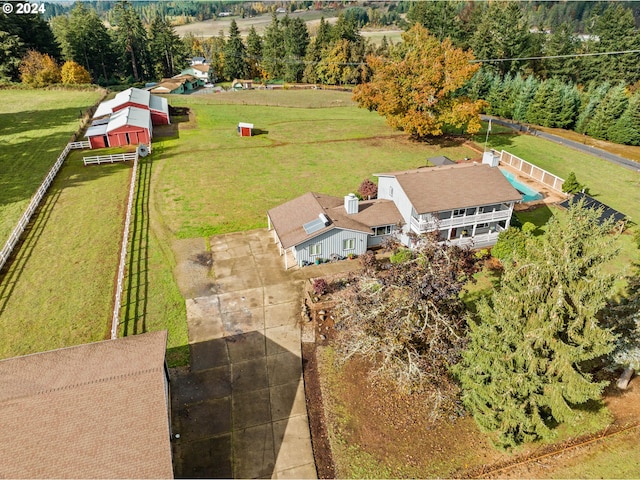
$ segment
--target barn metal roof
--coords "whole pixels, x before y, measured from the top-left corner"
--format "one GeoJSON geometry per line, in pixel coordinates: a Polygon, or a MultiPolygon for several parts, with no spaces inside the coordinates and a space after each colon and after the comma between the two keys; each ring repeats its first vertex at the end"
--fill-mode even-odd
{"type": "Polygon", "coordinates": [[[110,132],[124,126],[134,126],[148,129],[150,132],[152,128],[151,123],[151,118],[149,110],[133,107],[128,107],[118,111],[111,115],[106,131],[110,132]]]}
{"type": "Polygon", "coordinates": [[[584,208],[595,209],[601,209],[602,213],[599,217],[599,221],[601,224],[610,219],[612,219],[614,223],[616,223],[625,219],[626,215],[616,210],[588,195],[580,192],[575,194],[570,198],[560,203],[560,206],[567,209],[572,205],[578,203],[582,200],[584,200],[584,208]]]}

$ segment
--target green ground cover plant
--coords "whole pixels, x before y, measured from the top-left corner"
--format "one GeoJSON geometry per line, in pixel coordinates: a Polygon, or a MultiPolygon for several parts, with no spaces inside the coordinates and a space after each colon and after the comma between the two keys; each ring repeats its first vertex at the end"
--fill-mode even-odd
{"type": "Polygon", "coordinates": [[[0,89],[0,104],[2,108],[0,115],[0,245],[3,245],[26,208],[31,198],[73,134],[79,127],[81,113],[98,101],[101,95],[100,91],[66,90],[54,90],[0,89]]]}
{"type": "Polygon", "coordinates": [[[115,279],[122,232],[127,190],[132,164],[108,164],[84,167],[82,161],[82,152],[76,151],[71,153],[52,185],[14,260],[0,282],[0,358],[22,355],[105,339],[109,332],[115,279]]]}
{"type": "MultiPolygon", "coordinates": [[[[348,93],[317,91],[293,92],[275,92],[271,102],[288,107],[269,107],[249,105],[212,105],[208,96],[172,97],[170,101],[177,106],[190,106],[194,115],[190,122],[180,124],[179,138],[166,139],[154,145],[154,157],[163,162],[162,178],[158,179],[160,210],[170,230],[179,238],[205,236],[262,227],[266,227],[266,210],[309,191],[341,196],[356,190],[363,179],[377,172],[406,169],[426,165],[428,156],[445,155],[457,161],[475,155],[474,151],[460,144],[445,147],[409,141],[404,134],[390,130],[378,115],[352,106],[348,93]],[[257,135],[250,137],[238,137],[235,126],[241,121],[254,123],[257,135]],[[349,106],[333,107],[297,108],[310,103],[319,104],[319,97],[331,105],[338,99],[349,106]]],[[[225,95],[236,101],[247,93],[247,99],[255,98],[253,91],[213,95],[217,99],[225,95]]]]}

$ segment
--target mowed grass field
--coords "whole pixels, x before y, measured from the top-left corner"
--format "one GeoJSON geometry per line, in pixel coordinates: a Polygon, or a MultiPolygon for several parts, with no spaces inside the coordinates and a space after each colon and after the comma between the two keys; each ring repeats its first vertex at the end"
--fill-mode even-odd
{"type": "Polygon", "coordinates": [[[101,91],[34,90],[0,89],[0,246],[4,244],[35,192],[74,132],[78,129],[81,115],[87,108],[95,104],[101,97],[101,91]]]}
{"type": "Polygon", "coordinates": [[[72,152],[53,183],[32,226],[27,233],[15,259],[0,281],[0,359],[105,339],[109,333],[115,279],[125,211],[127,190],[131,171],[131,164],[112,164],[88,167],[82,166],[82,152],[72,152]]]}
{"type": "Polygon", "coordinates": [[[179,138],[164,139],[154,144],[154,158],[162,164],[161,176],[156,183],[157,201],[167,226],[179,238],[206,236],[267,226],[266,210],[310,191],[340,196],[356,190],[364,178],[373,178],[372,173],[413,168],[427,164],[427,157],[446,155],[455,160],[478,155],[474,151],[462,145],[441,146],[409,141],[403,133],[391,130],[380,115],[355,107],[351,102],[349,93],[328,91],[248,91],[203,96],[171,97],[170,102],[176,106],[188,106],[192,112],[191,120],[179,124],[179,138]],[[258,134],[252,137],[239,137],[235,128],[240,121],[254,123],[258,134]],[[275,106],[265,107],[256,103],[268,103],[275,106]]]}

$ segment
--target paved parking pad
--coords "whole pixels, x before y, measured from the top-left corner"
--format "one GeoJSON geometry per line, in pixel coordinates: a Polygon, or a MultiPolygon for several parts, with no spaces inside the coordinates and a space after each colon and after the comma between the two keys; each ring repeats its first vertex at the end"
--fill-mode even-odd
{"type": "Polygon", "coordinates": [[[270,234],[265,231],[254,231],[213,237],[210,243],[214,278],[202,279],[207,285],[199,289],[197,285],[189,285],[191,292],[209,292],[211,284],[215,285],[215,294],[186,299],[191,354],[191,368],[172,371],[172,400],[174,431],[181,437],[174,441],[174,474],[179,478],[317,478],[311,445],[303,385],[299,322],[301,313],[302,281],[285,271],[270,234]]]}

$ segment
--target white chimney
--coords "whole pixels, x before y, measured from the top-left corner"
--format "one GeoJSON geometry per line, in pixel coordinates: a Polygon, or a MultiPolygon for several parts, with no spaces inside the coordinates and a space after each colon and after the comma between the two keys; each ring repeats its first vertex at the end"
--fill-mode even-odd
{"type": "Polygon", "coordinates": [[[350,215],[358,213],[359,201],[357,197],[353,193],[349,193],[348,195],[344,197],[344,206],[346,213],[350,215]]]}

